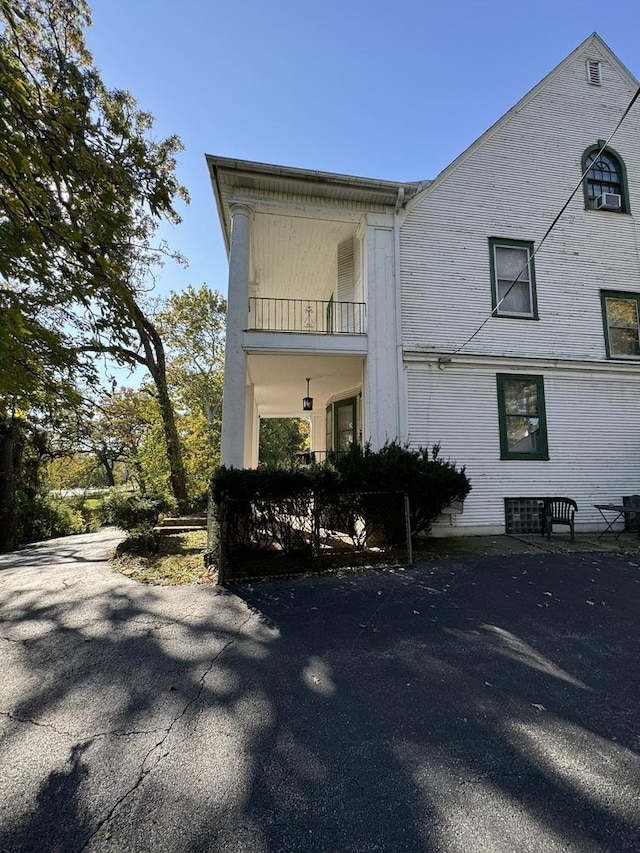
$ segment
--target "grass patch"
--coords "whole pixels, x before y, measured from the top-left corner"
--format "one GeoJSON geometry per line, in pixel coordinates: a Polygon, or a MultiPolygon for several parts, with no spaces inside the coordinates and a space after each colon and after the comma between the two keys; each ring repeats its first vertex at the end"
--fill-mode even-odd
{"type": "Polygon", "coordinates": [[[217,582],[217,572],[206,570],[203,560],[208,535],[204,529],[188,533],[163,535],[158,537],[158,546],[155,554],[129,554],[118,550],[112,562],[115,570],[134,580],[144,583],[157,585],[212,584],[217,582]]]}

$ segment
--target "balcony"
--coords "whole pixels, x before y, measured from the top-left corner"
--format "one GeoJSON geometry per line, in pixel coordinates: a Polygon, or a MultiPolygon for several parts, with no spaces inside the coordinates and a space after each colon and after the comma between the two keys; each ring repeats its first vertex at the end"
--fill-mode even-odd
{"type": "Polygon", "coordinates": [[[325,301],[317,300],[261,298],[251,297],[249,301],[249,321],[248,330],[306,333],[334,335],[344,334],[349,335],[366,335],[366,303],[325,301]]]}

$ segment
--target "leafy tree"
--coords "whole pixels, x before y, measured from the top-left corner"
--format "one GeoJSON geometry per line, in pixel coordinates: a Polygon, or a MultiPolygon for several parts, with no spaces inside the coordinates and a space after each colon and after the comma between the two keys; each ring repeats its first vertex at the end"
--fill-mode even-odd
{"type": "MultiPolygon", "coordinates": [[[[29,333],[39,323],[49,332],[44,345],[46,360],[64,359],[70,366],[78,363],[67,329],[99,334],[121,327],[131,329],[131,299],[139,279],[162,255],[152,242],[161,218],[180,221],[174,206],[174,198],[185,195],[174,174],[175,156],[181,145],[176,137],[157,142],[149,138],[153,117],[139,110],[130,93],[106,89],[84,44],[83,29],[90,24],[89,8],[83,0],[0,0],[0,274],[3,300],[11,316],[11,329],[26,353],[37,345],[29,333]]],[[[3,391],[12,386],[13,355],[3,362],[3,391]]]]}
{"type": "Polygon", "coordinates": [[[16,544],[15,493],[19,473],[22,423],[42,397],[55,392],[72,399],[75,378],[96,384],[95,359],[89,355],[101,350],[127,362],[144,360],[157,384],[174,492],[179,499],[187,500],[177,432],[168,394],[162,345],[154,326],[142,312],[139,294],[151,268],[167,255],[167,247],[155,241],[161,219],[178,222],[175,200],[188,197],[175,176],[176,155],[182,146],[176,136],[160,141],[151,138],[152,116],[140,110],[130,93],[105,87],[84,43],[84,29],[91,24],[86,0],[0,0],[0,355],[0,551],[16,544]]]}
{"type": "Polygon", "coordinates": [[[287,467],[291,465],[296,453],[308,449],[309,443],[309,425],[307,420],[299,418],[265,418],[260,421],[259,456],[260,463],[270,467],[287,467]]]}
{"type": "Polygon", "coordinates": [[[193,412],[202,411],[209,426],[209,443],[211,451],[217,448],[219,456],[220,413],[222,398],[226,311],[226,299],[218,292],[204,284],[197,289],[190,285],[180,293],[171,293],[158,310],[154,319],[168,352],[168,378],[179,408],[193,412]]]}

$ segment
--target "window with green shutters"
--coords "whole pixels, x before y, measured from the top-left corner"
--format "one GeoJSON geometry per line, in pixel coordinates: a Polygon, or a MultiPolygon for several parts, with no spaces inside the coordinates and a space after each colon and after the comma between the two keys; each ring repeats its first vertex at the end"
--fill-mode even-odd
{"type": "Polygon", "coordinates": [[[501,459],[510,460],[549,460],[548,450],[543,377],[517,374],[497,374],[497,385],[500,443],[501,459]]]}

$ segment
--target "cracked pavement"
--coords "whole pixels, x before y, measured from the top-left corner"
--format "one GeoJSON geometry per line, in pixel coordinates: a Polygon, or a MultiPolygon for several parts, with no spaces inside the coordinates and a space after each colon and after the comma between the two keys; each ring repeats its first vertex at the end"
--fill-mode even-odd
{"type": "Polygon", "coordinates": [[[0,558],[0,853],[161,852],[171,853],[308,851],[417,853],[638,851],[640,847],[640,566],[630,557],[602,554],[547,554],[436,561],[412,569],[309,578],[233,588],[144,586],[111,571],[105,555],[121,536],[110,528],[94,534],[51,541],[0,558]]]}

